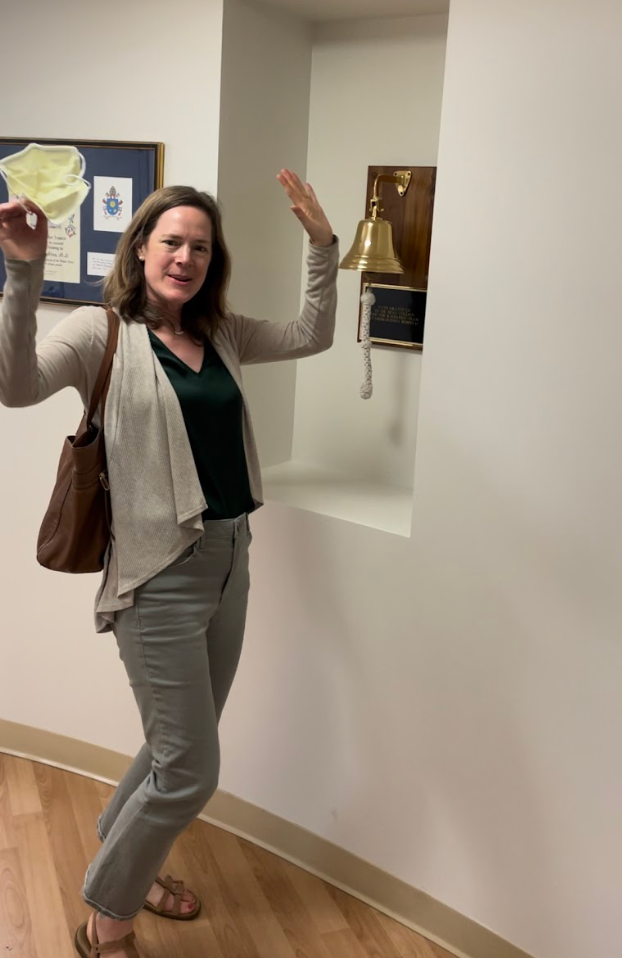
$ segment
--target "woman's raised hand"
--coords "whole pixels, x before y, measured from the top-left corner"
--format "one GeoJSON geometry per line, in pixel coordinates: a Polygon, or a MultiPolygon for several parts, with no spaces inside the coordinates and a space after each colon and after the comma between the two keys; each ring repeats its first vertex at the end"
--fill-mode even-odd
{"type": "Polygon", "coordinates": [[[0,205],[0,246],[6,258],[22,260],[35,260],[45,255],[47,247],[48,229],[47,219],[41,211],[33,204],[26,200],[23,205],[20,201],[14,200],[0,205]],[[37,226],[33,229],[27,223],[25,206],[30,211],[37,214],[37,226]]]}
{"type": "Polygon", "coordinates": [[[292,203],[291,209],[302,224],[314,245],[327,247],[333,244],[333,230],[310,184],[303,184],[297,175],[291,171],[284,169],[276,176],[292,203]]]}

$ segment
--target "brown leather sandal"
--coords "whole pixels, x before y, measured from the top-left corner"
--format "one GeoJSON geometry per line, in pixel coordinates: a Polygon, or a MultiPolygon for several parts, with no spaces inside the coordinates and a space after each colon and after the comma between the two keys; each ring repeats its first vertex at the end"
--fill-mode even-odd
{"type": "Polygon", "coordinates": [[[155,880],[164,890],[158,904],[154,905],[146,900],[144,905],[145,909],[163,917],[181,921],[191,920],[197,917],[201,909],[201,902],[194,893],[188,890],[195,900],[195,905],[193,909],[185,913],[181,913],[181,906],[182,896],[186,890],[184,881],[176,881],[168,874],[164,880],[158,876],[155,880]],[[166,909],[165,904],[168,899],[168,893],[173,894],[174,900],[172,909],[166,909]]]}
{"type": "Polygon", "coordinates": [[[75,935],[75,946],[82,958],[97,958],[97,956],[121,949],[128,958],[141,958],[134,945],[135,933],[132,932],[118,940],[104,943],[100,943],[98,939],[95,916],[92,929],[93,941],[89,941],[87,933],[88,921],[79,926],[75,935]]]}

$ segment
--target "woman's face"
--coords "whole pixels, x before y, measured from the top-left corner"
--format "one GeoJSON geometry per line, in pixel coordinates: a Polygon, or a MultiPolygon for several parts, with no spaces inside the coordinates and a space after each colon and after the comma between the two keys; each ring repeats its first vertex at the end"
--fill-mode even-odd
{"type": "Polygon", "coordinates": [[[146,243],[137,250],[138,256],[144,260],[144,274],[149,302],[175,312],[180,312],[183,305],[194,297],[203,284],[210,264],[212,253],[212,222],[203,210],[189,206],[179,206],[164,212],[159,218],[146,243]]]}

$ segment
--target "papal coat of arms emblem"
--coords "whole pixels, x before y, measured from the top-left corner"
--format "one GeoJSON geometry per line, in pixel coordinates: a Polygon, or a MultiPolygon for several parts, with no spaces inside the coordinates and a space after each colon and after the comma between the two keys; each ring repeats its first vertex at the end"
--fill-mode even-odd
{"type": "Polygon", "coordinates": [[[106,219],[112,219],[121,220],[123,212],[123,201],[114,186],[111,186],[109,190],[105,195],[102,201],[103,205],[103,214],[106,219]]]}

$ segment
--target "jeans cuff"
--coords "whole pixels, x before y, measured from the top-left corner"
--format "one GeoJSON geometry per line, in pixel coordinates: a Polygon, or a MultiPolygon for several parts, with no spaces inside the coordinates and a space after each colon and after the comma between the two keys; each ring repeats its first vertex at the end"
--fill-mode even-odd
{"type": "Polygon", "coordinates": [[[83,900],[95,910],[106,917],[119,921],[130,921],[138,915],[142,909],[143,905],[135,912],[130,915],[119,915],[109,909],[100,905],[88,897],[83,890],[82,894],[83,900]]]}
{"type": "Polygon", "coordinates": [[[102,844],[105,840],[105,837],[102,831],[101,826],[101,819],[103,815],[97,820],[97,834],[99,839],[102,844]]]}

